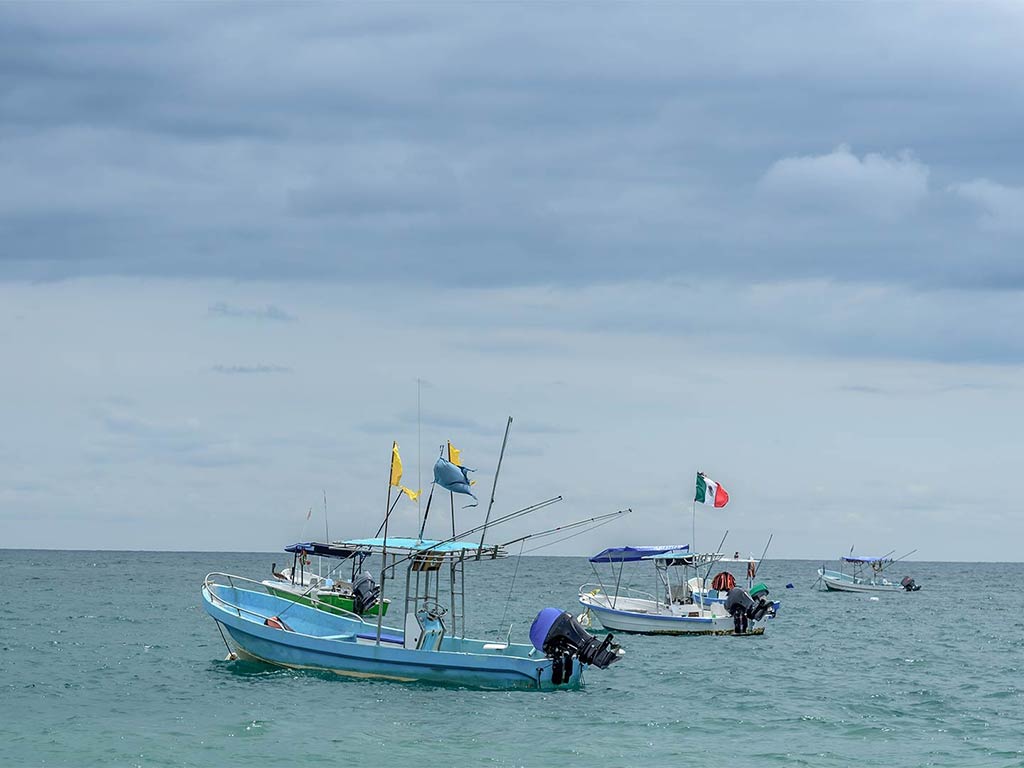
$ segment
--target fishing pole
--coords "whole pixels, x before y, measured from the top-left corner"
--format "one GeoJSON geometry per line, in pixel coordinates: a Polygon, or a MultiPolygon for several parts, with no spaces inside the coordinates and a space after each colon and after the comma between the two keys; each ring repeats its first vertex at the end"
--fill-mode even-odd
{"type": "Polygon", "coordinates": [[[582,530],[564,537],[559,538],[541,545],[537,546],[525,551],[528,554],[571,539],[597,529],[612,522],[611,518],[597,523],[582,530]]]}
{"type": "Polygon", "coordinates": [[[507,444],[510,429],[513,419],[509,415],[506,425],[496,470],[492,483],[492,488],[489,502],[481,533],[481,537],[476,559],[479,560],[481,552],[483,548],[486,531],[490,518],[491,512],[495,499],[496,488],[507,444]]]}
{"type": "Polygon", "coordinates": [[[621,510],[592,517],[588,519],[580,520],[559,526],[543,531],[531,533],[521,537],[513,539],[502,544],[499,546],[506,547],[524,540],[536,537],[541,537],[580,526],[589,523],[603,520],[627,513],[632,512],[631,508],[627,509],[621,510]]]}
{"type": "Polygon", "coordinates": [[[767,551],[773,538],[773,534],[770,534],[768,540],[762,553],[762,555],[758,562],[754,564],[753,574],[751,578],[756,578],[756,572],[759,567],[761,562],[763,562],[767,551]]]}
{"type": "MultiPolygon", "coordinates": [[[[475,527],[451,537],[434,543],[427,547],[420,549],[398,560],[394,561],[390,567],[392,570],[401,563],[432,551],[439,547],[465,538],[480,531],[484,526],[479,525],[475,527]]],[[[508,514],[490,522],[489,526],[497,525],[534,512],[563,500],[563,496],[558,496],[529,506],[508,514]]]]}
{"type": "Polygon", "coordinates": [[[888,567],[905,559],[911,555],[916,553],[919,550],[915,549],[907,553],[901,557],[893,560],[885,566],[888,567]]]}

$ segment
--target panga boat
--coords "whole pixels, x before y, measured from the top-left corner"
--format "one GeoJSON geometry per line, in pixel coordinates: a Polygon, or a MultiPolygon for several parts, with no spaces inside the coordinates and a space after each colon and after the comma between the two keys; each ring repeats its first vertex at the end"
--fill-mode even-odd
{"type": "Polygon", "coordinates": [[[898,582],[893,582],[885,577],[885,570],[913,552],[900,558],[894,559],[888,556],[875,557],[855,556],[851,555],[840,558],[840,570],[818,569],[819,578],[826,591],[865,592],[918,592],[920,588],[912,577],[905,576],[898,582]],[[843,570],[845,564],[851,568],[849,574],[843,570]]]}
{"type": "MultiPolygon", "coordinates": [[[[497,689],[555,689],[580,687],[585,666],[607,667],[623,654],[610,635],[602,640],[588,634],[570,614],[553,607],[542,610],[531,625],[530,645],[469,639],[449,630],[445,616],[456,628],[465,616],[439,604],[446,591],[453,607],[464,604],[463,564],[470,559],[492,559],[507,555],[503,548],[462,541],[437,541],[391,538],[338,541],[335,546],[365,550],[380,557],[387,580],[394,579],[400,567],[405,576],[404,627],[385,626],[381,614],[371,618],[338,608],[330,613],[268,592],[264,583],[217,572],[207,576],[202,587],[203,607],[216,622],[232,654],[285,667],[326,671],[349,677],[428,682],[497,689]],[[443,590],[441,584],[444,571],[450,575],[443,590]]],[[[365,604],[381,600],[381,591],[367,572],[353,587],[354,599],[365,604]]]]}
{"type": "Polygon", "coordinates": [[[703,589],[706,577],[701,575],[701,569],[708,571],[723,558],[722,553],[690,554],[687,547],[626,546],[606,549],[590,559],[599,583],[583,585],[579,591],[579,601],[586,609],[579,619],[585,626],[593,616],[606,629],[620,632],[681,635],[734,634],[741,620],[746,626],[746,634],[763,634],[766,622],[775,616],[780,604],[767,600],[768,590],[763,584],[756,585],[749,593],[741,589],[731,590],[723,600],[706,600],[707,591],[703,589]],[[654,565],[655,581],[653,593],[631,587],[632,579],[624,587],[622,580],[625,563],[648,562],[654,565]],[[596,568],[595,563],[608,563],[613,581],[607,586],[596,568]]]}
{"type": "Polygon", "coordinates": [[[355,596],[354,586],[359,584],[365,560],[372,554],[368,549],[313,542],[291,544],[284,549],[293,555],[293,562],[291,567],[278,571],[275,563],[271,568],[273,579],[264,580],[262,584],[270,594],[339,615],[355,613],[362,615],[376,615],[379,608],[386,615],[390,600],[361,605],[355,596]],[[330,567],[328,577],[323,574],[323,562],[326,558],[328,563],[339,560],[350,564],[348,581],[335,574],[339,566],[330,567]],[[311,555],[318,558],[316,573],[311,568],[311,555]]]}

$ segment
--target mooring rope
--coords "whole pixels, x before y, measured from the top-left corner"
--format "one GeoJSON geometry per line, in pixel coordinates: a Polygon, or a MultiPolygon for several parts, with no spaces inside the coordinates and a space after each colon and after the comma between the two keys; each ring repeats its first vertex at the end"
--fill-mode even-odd
{"type": "Polygon", "coordinates": [[[227,649],[229,658],[231,660],[237,659],[237,655],[233,652],[225,636],[222,628],[220,622],[215,622],[227,649]]]}

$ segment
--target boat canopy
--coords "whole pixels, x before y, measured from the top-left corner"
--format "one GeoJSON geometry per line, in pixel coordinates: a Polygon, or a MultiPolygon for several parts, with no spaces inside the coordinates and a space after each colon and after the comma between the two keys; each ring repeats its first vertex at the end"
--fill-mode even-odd
{"type": "Polygon", "coordinates": [[[283,549],[287,552],[297,554],[310,554],[324,557],[335,558],[344,560],[349,559],[359,554],[361,550],[356,547],[350,547],[314,542],[306,542],[289,545],[283,549]]]}
{"type": "Polygon", "coordinates": [[[855,563],[865,563],[888,562],[892,561],[892,558],[888,557],[874,557],[852,556],[843,556],[841,559],[846,562],[855,563]]]}
{"type": "Polygon", "coordinates": [[[724,553],[689,553],[687,548],[680,548],[647,556],[642,559],[654,561],[660,565],[698,567],[721,561],[724,553]]]}
{"type": "Polygon", "coordinates": [[[591,563],[604,562],[631,562],[646,559],[656,555],[671,552],[685,552],[689,551],[689,545],[674,545],[672,546],[627,546],[607,548],[589,559],[591,563]]]}
{"type": "Polygon", "coordinates": [[[424,552],[448,554],[485,552],[490,556],[503,557],[507,554],[502,547],[486,546],[481,550],[479,542],[459,541],[446,541],[388,536],[362,539],[355,539],[336,542],[334,546],[345,547],[367,548],[377,552],[381,550],[386,546],[388,552],[397,552],[404,551],[409,553],[424,552]]]}

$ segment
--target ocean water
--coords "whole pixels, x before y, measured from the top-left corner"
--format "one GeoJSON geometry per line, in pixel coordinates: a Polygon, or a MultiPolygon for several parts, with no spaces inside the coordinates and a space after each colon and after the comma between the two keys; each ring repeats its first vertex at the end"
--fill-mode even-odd
{"type": "MultiPolygon", "coordinates": [[[[225,571],[263,579],[277,555],[222,553],[57,552],[0,550],[0,766],[319,766],[348,764],[402,766],[764,766],[1024,766],[1024,564],[907,563],[905,568],[924,588],[917,594],[882,595],[880,599],[812,591],[817,561],[767,561],[759,574],[784,604],[763,638],[619,636],[628,655],[607,671],[589,670],[584,691],[502,693],[350,679],[224,660],[226,651],[215,625],[200,608],[199,588],[207,571],[225,571]]],[[[576,590],[593,575],[585,558],[524,557],[507,607],[515,638],[524,641],[537,610],[551,604],[577,612],[576,590]]],[[[468,565],[469,635],[497,638],[516,560],[468,565]]]]}

